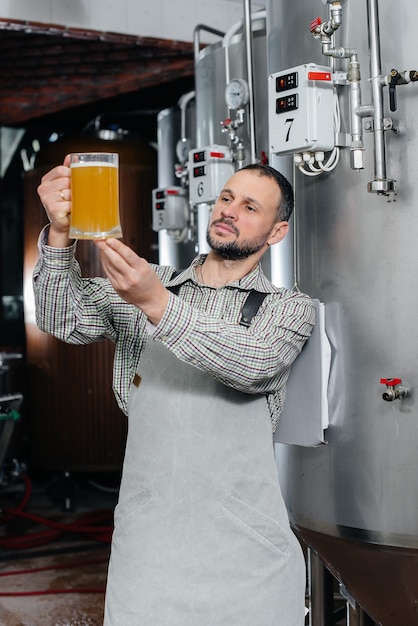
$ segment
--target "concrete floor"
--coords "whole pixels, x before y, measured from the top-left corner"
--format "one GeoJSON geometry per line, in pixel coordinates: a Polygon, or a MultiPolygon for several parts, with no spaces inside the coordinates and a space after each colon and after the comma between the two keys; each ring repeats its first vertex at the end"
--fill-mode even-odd
{"type": "Polygon", "coordinates": [[[77,528],[99,526],[110,533],[100,533],[102,540],[97,541],[92,533],[73,531],[63,533],[39,524],[36,519],[27,519],[12,513],[18,508],[23,495],[21,487],[17,482],[13,489],[0,490],[1,508],[6,510],[6,517],[0,518],[0,626],[102,626],[103,617],[104,594],[110,543],[105,539],[110,536],[113,509],[116,499],[116,491],[102,491],[84,482],[73,481],[68,491],[68,476],[65,490],[60,478],[54,479],[47,487],[35,488],[25,509],[31,515],[36,515],[54,524],[76,524],[77,528]],[[23,540],[33,547],[27,548],[18,547],[23,540]],[[97,522],[92,521],[91,515],[100,511],[97,522]]]}
{"type": "Polygon", "coordinates": [[[0,625],[9,626],[101,626],[103,617],[103,603],[108,551],[106,550],[56,556],[36,557],[2,563],[0,569],[2,574],[24,570],[26,573],[5,576],[1,578],[1,593],[36,593],[36,595],[0,597],[0,625]],[[84,590],[93,588],[103,590],[98,592],[80,593],[69,592],[77,589],[84,590]],[[42,571],[36,571],[36,568],[52,568],[42,571]],[[54,569],[58,565],[60,569],[54,569]]]}

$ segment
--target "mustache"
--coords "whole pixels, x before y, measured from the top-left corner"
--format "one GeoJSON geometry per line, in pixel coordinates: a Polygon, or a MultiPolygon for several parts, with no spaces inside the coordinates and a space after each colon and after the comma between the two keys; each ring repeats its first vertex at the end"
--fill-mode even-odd
{"type": "Polygon", "coordinates": [[[222,224],[224,224],[230,228],[237,235],[239,235],[239,231],[235,225],[231,220],[224,218],[220,218],[218,219],[213,221],[211,225],[222,224]]]}

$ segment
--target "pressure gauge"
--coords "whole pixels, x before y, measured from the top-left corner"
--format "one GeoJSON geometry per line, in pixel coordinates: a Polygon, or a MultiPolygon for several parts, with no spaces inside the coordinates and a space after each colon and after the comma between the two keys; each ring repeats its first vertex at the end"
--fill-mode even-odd
{"type": "Polygon", "coordinates": [[[182,164],[186,163],[188,159],[189,153],[192,147],[191,142],[188,138],[182,138],[177,142],[176,149],[176,153],[177,157],[182,164]]]}
{"type": "Polygon", "coordinates": [[[237,78],[233,78],[227,85],[225,91],[225,98],[227,106],[231,109],[238,109],[243,107],[247,104],[249,97],[249,91],[248,86],[245,80],[237,78]]]}

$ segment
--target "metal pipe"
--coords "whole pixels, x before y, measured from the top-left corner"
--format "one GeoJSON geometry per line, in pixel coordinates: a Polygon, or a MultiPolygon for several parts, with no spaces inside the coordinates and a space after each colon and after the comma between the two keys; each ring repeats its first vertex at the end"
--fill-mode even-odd
{"type": "Polygon", "coordinates": [[[225,33],[224,32],[202,24],[198,24],[194,30],[194,55],[195,63],[196,65],[197,58],[200,51],[200,39],[199,35],[201,31],[205,31],[220,37],[224,37],[225,33]]]}
{"type": "Polygon", "coordinates": [[[363,157],[364,153],[362,123],[362,119],[357,112],[361,107],[361,82],[360,65],[355,54],[351,59],[348,68],[347,78],[349,83],[350,95],[351,138],[351,150],[350,154],[351,168],[357,171],[364,168],[364,161],[363,157]]]}
{"type": "Polygon", "coordinates": [[[381,76],[380,39],[379,28],[378,5],[377,0],[367,0],[368,31],[370,58],[370,71],[372,91],[373,115],[374,151],[375,151],[374,180],[368,184],[368,190],[386,195],[390,191],[394,191],[394,181],[387,180],[386,169],[386,156],[384,130],[383,99],[383,90],[381,76]]]}
{"type": "Polygon", "coordinates": [[[189,102],[195,98],[195,91],[192,91],[186,94],[185,94],[179,99],[178,104],[181,114],[181,139],[187,138],[186,131],[186,112],[189,102]]]}
{"type": "Polygon", "coordinates": [[[250,151],[250,155],[251,163],[256,163],[255,129],[254,83],[253,76],[253,56],[252,33],[251,6],[251,0],[244,0],[244,24],[246,49],[247,73],[249,92],[249,117],[250,151]]]}
{"type": "MultiPolygon", "coordinates": [[[[229,54],[229,48],[232,37],[237,33],[242,30],[243,24],[243,20],[239,20],[228,30],[223,39],[222,45],[225,49],[225,57],[226,79],[226,84],[228,84],[230,80],[229,54]]],[[[252,15],[252,20],[262,18],[266,19],[267,15],[267,10],[261,10],[252,15]]]]}
{"type": "Polygon", "coordinates": [[[376,162],[375,165],[375,177],[381,180],[386,179],[385,152],[385,148],[383,122],[383,93],[380,85],[381,67],[379,26],[377,0],[367,0],[368,12],[369,43],[370,57],[370,72],[372,88],[372,99],[374,107],[374,123],[376,162]]]}
{"type": "Polygon", "coordinates": [[[329,57],[336,58],[349,58],[357,54],[357,48],[347,48],[341,47],[337,48],[331,47],[331,44],[325,41],[322,45],[322,54],[329,57]]]}
{"type": "Polygon", "coordinates": [[[230,42],[233,36],[242,29],[243,21],[239,20],[228,30],[223,39],[222,45],[223,45],[225,57],[225,83],[228,84],[230,80],[230,71],[229,54],[229,50],[230,42]]]}

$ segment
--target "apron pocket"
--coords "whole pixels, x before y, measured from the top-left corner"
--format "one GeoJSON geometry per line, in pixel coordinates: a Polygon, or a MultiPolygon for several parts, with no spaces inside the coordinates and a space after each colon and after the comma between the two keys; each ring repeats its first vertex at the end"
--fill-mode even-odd
{"type": "Polygon", "coordinates": [[[248,533],[256,537],[258,541],[264,539],[282,553],[284,554],[288,551],[290,543],[288,534],[279,522],[265,515],[231,494],[225,501],[223,506],[234,518],[240,525],[245,527],[248,533]]]}
{"type": "Polygon", "coordinates": [[[118,503],[115,509],[114,516],[114,520],[115,526],[122,523],[130,516],[137,513],[141,509],[151,500],[151,494],[147,488],[143,488],[134,494],[118,503]]]}

